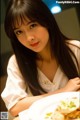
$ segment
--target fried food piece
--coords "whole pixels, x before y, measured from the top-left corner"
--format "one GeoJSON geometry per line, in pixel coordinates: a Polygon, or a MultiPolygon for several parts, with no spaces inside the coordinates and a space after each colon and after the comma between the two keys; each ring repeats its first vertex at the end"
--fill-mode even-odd
{"type": "Polygon", "coordinates": [[[80,108],[66,115],[65,116],[65,120],[80,120],[80,108]]]}

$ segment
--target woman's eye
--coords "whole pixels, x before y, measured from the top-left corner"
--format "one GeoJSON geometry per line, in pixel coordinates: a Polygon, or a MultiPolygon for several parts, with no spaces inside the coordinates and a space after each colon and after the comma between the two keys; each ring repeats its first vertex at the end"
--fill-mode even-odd
{"type": "Polygon", "coordinates": [[[37,26],[37,25],[38,24],[34,23],[30,25],[30,29],[31,29],[37,26]]]}
{"type": "Polygon", "coordinates": [[[21,31],[16,31],[15,34],[17,35],[19,35],[23,32],[21,31]]]}

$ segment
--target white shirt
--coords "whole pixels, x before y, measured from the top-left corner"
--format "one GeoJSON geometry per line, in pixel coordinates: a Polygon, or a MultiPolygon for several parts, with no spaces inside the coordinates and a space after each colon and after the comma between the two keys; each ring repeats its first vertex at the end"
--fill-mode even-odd
{"type": "MultiPolygon", "coordinates": [[[[30,95],[30,92],[27,85],[24,80],[22,76],[18,67],[17,62],[15,56],[16,55],[12,55],[10,59],[9,60],[7,70],[8,75],[6,85],[1,95],[1,96],[5,103],[8,110],[14,106],[19,100],[25,97],[30,95]],[[26,91],[27,88],[27,93],[26,91]]],[[[68,81],[68,79],[66,75],[64,74],[60,68],[60,66],[59,66],[53,79],[53,82],[50,81],[38,67],[39,81],[39,82],[42,88],[47,92],[54,91],[65,86],[68,81]]],[[[69,46],[73,51],[76,56],[80,66],[80,41],[73,40],[69,42],[71,43],[69,46]],[[70,45],[72,44],[74,44],[74,45],[70,45]]]]}

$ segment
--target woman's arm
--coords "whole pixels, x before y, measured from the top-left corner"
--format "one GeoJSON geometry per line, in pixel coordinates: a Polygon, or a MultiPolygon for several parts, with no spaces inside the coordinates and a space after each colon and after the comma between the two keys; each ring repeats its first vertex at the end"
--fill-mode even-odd
{"type": "Polygon", "coordinates": [[[52,92],[45,94],[37,96],[26,97],[18,101],[17,104],[12,107],[9,111],[12,115],[13,116],[17,116],[19,113],[20,112],[24,110],[29,108],[32,104],[33,103],[38,100],[47,96],[58,93],[63,91],[63,88],[54,92],[52,92]]]}
{"type": "Polygon", "coordinates": [[[13,116],[17,116],[19,113],[20,112],[24,110],[29,108],[32,104],[34,102],[38,100],[47,96],[62,92],[66,92],[77,91],[80,89],[80,78],[76,77],[78,78],[76,78],[69,80],[69,81],[65,87],[55,91],[47,93],[42,95],[36,96],[26,97],[20,100],[19,99],[19,103],[18,101],[17,104],[12,107],[9,111],[13,116]]]}

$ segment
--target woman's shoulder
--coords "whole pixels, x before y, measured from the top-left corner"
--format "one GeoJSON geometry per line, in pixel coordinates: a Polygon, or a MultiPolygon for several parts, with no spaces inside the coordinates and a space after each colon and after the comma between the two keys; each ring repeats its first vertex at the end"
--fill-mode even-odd
{"type": "Polygon", "coordinates": [[[15,54],[12,54],[9,59],[9,61],[13,61],[16,60],[15,54]]]}
{"type": "Polygon", "coordinates": [[[80,48],[80,40],[70,40],[69,43],[76,46],[80,48]]]}
{"type": "Polygon", "coordinates": [[[9,59],[8,63],[15,63],[16,62],[16,58],[15,54],[12,54],[9,59]]]}
{"type": "Polygon", "coordinates": [[[66,43],[69,43],[67,44],[71,50],[74,54],[77,59],[77,60],[79,64],[79,70],[80,68],[80,41],[78,40],[70,40],[66,43]]]}
{"type": "Polygon", "coordinates": [[[9,59],[8,63],[8,67],[10,67],[15,68],[13,67],[18,67],[16,57],[14,53],[9,59]]]}
{"type": "Polygon", "coordinates": [[[79,48],[80,50],[80,40],[68,40],[67,43],[70,48],[79,48]]]}

